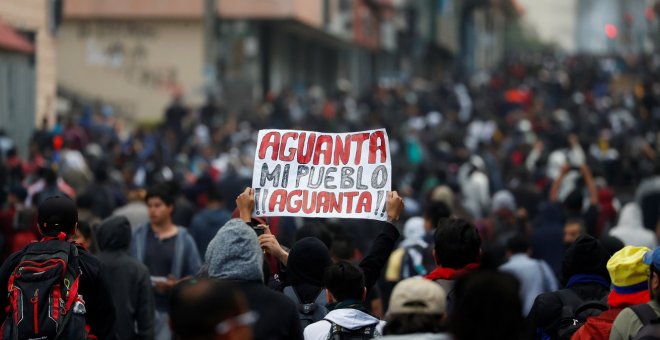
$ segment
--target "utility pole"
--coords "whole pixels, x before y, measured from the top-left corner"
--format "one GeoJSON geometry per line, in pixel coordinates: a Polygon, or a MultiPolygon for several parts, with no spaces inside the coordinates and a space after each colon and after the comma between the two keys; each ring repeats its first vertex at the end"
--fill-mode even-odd
{"type": "Polygon", "coordinates": [[[218,55],[218,31],[219,17],[217,12],[218,10],[218,0],[205,0],[204,5],[204,67],[203,72],[206,94],[216,96],[220,91],[220,85],[218,80],[219,74],[217,67],[218,55]]]}

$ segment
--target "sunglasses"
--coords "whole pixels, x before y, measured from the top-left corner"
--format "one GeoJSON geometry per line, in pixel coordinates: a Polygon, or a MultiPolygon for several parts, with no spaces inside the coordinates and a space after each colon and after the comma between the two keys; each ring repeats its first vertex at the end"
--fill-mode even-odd
{"type": "Polygon", "coordinates": [[[238,327],[247,326],[251,326],[255,324],[259,318],[258,312],[250,311],[245,313],[221,322],[222,323],[217,324],[215,329],[217,334],[225,334],[238,327]]]}

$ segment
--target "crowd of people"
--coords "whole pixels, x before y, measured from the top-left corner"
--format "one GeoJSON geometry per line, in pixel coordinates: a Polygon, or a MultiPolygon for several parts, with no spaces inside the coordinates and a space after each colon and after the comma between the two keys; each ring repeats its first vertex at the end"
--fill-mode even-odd
{"type": "MultiPolygon", "coordinates": [[[[78,253],[79,289],[74,295],[68,285],[62,297],[80,295],[89,332],[101,339],[367,339],[373,337],[435,339],[628,339],[640,333],[653,334],[653,320],[660,318],[660,252],[655,251],[660,228],[660,57],[652,56],[626,57],[568,57],[532,56],[505,61],[500,68],[465,79],[456,77],[437,82],[416,80],[393,86],[376,85],[362,97],[354,97],[346,84],[327,94],[317,87],[266,95],[264,101],[241,112],[230,112],[212,98],[196,111],[186,106],[184,96],[176,96],[165,112],[162,125],[127,131],[112,108],[91,106],[59,118],[52,128],[45,122],[31,140],[28,157],[23,158],[9,139],[0,135],[0,244],[4,261],[0,274],[1,316],[16,324],[2,331],[24,330],[12,310],[30,299],[35,324],[50,324],[37,316],[43,302],[58,300],[38,293],[18,297],[33,288],[15,272],[39,250],[35,244],[53,244],[70,237],[78,246],[58,252],[78,253]],[[257,132],[262,127],[334,132],[387,128],[392,158],[393,186],[387,205],[388,221],[275,217],[266,219],[253,216],[254,194],[250,188],[257,132]]],[[[50,308],[68,312],[77,299],[50,308]]]]}

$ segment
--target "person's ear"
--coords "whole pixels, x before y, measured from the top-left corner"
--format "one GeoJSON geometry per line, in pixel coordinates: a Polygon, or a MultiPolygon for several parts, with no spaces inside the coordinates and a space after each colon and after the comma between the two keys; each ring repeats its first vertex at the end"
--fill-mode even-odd
{"type": "Polygon", "coordinates": [[[657,273],[654,272],[650,275],[652,275],[651,284],[652,289],[657,292],[659,290],[660,286],[660,278],[657,273]]]}
{"type": "Polygon", "coordinates": [[[326,288],[326,292],[327,300],[328,304],[334,303],[335,301],[335,299],[331,292],[327,289],[326,288]]]}
{"type": "Polygon", "coordinates": [[[367,292],[367,288],[365,287],[363,287],[362,300],[363,302],[366,301],[367,292]]]}

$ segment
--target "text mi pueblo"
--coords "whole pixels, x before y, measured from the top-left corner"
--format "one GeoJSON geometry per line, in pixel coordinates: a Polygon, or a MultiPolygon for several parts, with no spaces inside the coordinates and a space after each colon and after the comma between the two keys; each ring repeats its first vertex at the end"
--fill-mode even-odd
{"type": "Polygon", "coordinates": [[[328,135],[311,132],[291,132],[271,131],[264,135],[257,151],[257,159],[263,162],[260,169],[260,188],[255,189],[256,214],[267,212],[319,214],[346,213],[365,213],[384,214],[386,186],[389,176],[386,164],[388,154],[386,136],[382,131],[337,135],[328,135]],[[373,191],[378,189],[375,206],[372,195],[373,191]],[[273,189],[262,189],[268,187],[273,189]]]}

